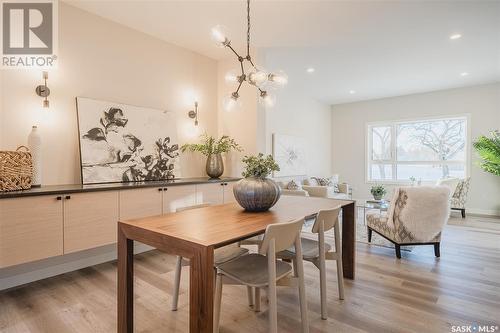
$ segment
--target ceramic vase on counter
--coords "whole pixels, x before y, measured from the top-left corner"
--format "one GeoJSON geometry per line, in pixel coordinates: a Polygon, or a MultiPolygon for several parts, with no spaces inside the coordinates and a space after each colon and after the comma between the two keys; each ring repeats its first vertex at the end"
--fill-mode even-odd
{"type": "Polygon", "coordinates": [[[222,157],[220,153],[216,154],[210,154],[207,159],[206,166],[206,172],[209,177],[214,178],[218,178],[223,174],[224,170],[224,166],[222,157]]]}
{"type": "Polygon", "coordinates": [[[40,134],[38,130],[37,126],[33,126],[31,131],[28,137],[28,146],[30,150],[32,157],[33,172],[32,187],[37,187],[41,186],[42,180],[42,143],[40,134]]]}

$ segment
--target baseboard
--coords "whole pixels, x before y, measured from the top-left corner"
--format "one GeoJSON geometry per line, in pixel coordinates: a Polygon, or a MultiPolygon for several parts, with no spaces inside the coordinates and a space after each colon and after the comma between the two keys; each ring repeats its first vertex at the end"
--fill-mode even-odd
{"type": "MultiPolygon", "coordinates": [[[[55,276],[87,267],[115,260],[117,259],[116,244],[106,246],[70,254],[46,259],[30,263],[0,269],[0,290],[4,290],[47,278],[55,276]]],[[[134,250],[135,253],[140,253],[152,250],[152,247],[139,243],[135,243],[134,250]]]]}
{"type": "Polygon", "coordinates": [[[466,214],[479,215],[485,215],[495,217],[500,217],[500,210],[486,210],[482,209],[466,208],[466,214]]]}

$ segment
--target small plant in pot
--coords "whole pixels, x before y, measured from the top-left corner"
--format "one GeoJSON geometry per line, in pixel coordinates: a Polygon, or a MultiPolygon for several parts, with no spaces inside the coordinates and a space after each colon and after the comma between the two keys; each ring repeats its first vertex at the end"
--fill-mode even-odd
{"type": "Polygon", "coordinates": [[[373,196],[375,200],[380,200],[384,197],[387,192],[384,186],[382,185],[375,185],[371,187],[371,193],[373,196]]]}
{"type": "Polygon", "coordinates": [[[269,210],[279,199],[281,194],[281,188],[272,180],[267,177],[274,171],[279,171],[280,168],[271,155],[265,156],[261,153],[255,156],[245,156],[241,161],[246,165],[242,174],[244,178],[237,182],[233,188],[233,192],[237,201],[245,210],[257,212],[269,210]]]}
{"type": "Polygon", "coordinates": [[[212,178],[218,178],[223,174],[224,170],[223,160],[221,154],[230,152],[231,150],[242,151],[242,147],[233,139],[226,135],[224,135],[218,139],[208,135],[206,133],[200,136],[202,143],[196,144],[185,144],[181,147],[181,151],[199,152],[206,156],[207,156],[206,169],[207,175],[212,178]]]}

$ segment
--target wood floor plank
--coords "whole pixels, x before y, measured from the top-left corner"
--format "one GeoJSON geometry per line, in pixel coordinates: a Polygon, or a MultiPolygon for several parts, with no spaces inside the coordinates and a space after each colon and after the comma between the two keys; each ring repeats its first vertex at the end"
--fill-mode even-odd
{"type": "MultiPolygon", "coordinates": [[[[332,332],[364,333],[369,332],[449,332],[452,325],[469,325],[474,322],[499,325],[498,311],[500,302],[500,218],[469,217],[464,220],[452,220],[443,233],[442,258],[435,258],[432,247],[416,247],[410,252],[404,251],[402,260],[395,259],[394,249],[356,243],[357,267],[356,280],[345,280],[345,301],[338,300],[336,267],[331,262],[327,264],[328,321],[320,319],[319,274],[317,269],[308,263],[304,265],[311,333],[332,332]]],[[[116,331],[116,262],[109,262],[33,283],[0,293],[0,332],[5,333],[86,333],[90,332],[107,333],[116,331]]],[[[135,256],[135,324],[137,332],[187,332],[189,323],[189,280],[189,267],[183,268],[178,312],[170,311],[175,258],[155,250],[135,256]]],[[[256,333],[267,332],[268,317],[266,304],[263,299],[262,312],[256,314],[247,306],[246,287],[225,285],[223,291],[221,322],[221,332],[256,333]]],[[[300,332],[300,314],[296,289],[278,288],[279,332],[300,332]]]]}

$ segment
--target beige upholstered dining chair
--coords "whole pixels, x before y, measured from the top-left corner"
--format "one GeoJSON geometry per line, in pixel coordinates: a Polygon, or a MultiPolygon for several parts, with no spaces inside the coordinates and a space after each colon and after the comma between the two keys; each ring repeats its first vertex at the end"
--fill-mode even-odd
{"type": "MultiPolygon", "coordinates": [[[[344,286],[342,262],[342,257],[339,220],[340,207],[332,209],[319,211],[314,223],[311,231],[319,236],[317,240],[302,237],[301,240],[303,259],[312,263],[319,269],[320,273],[321,314],[321,318],[327,320],[326,271],[326,260],[335,260],[337,265],[337,274],[339,297],[342,301],[344,298],[344,286]],[[331,230],[332,228],[334,232],[335,246],[335,251],[331,252],[331,246],[325,240],[325,232],[331,230]]],[[[287,260],[296,260],[296,253],[292,247],[284,251],[277,253],[277,257],[287,260]]]]}
{"type": "MultiPolygon", "coordinates": [[[[219,248],[214,251],[214,269],[219,265],[234,259],[248,253],[248,249],[242,248],[236,243],[219,248]]],[[[176,261],[174,288],[172,303],[172,311],[176,311],[178,306],[178,302],[182,267],[184,265],[189,265],[189,260],[184,260],[181,256],[177,256],[176,261]]],[[[201,204],[185,207],[177,208],[175,212],[179,212],[187,210],[196,209],[211,206],[207,203],[203,203],[205,204],[201,204]]],[[[252,291],[248,289],[249,297],[249,302],[252,306],[252,291]]]]}
{"type": "Polygon", "coordinates": [[[397,258],[401,258],[401,246],[410,245],[434,245],[435,256],[440,258],[440,251],[441,233],[443,228],[449,217],[450,207],[450,188],[446,186],[411,186],[396,188],[387,214],[371,213],[367,214],[368,241],[371,242],[372,234],[373,231],[382,236],[394,244],[397,258]]]}
{"type": "Polygon", "coordinates": [[[277,333],[277,302],[276,289],[277,285],[298,287],[299,291],[302,332],[309,333],[307,314],[307,308],[300,234],[305,219],[301,219],[290,222],[268,225],[258,253],[245,255],[220,265],[217,268],[217,272],[214,312],[214,332],[218,333],[221,307],[222,289],[223,283],[238,284],[245,285],[256,289],[267,288],[267,294],[269,301],[269,332],[277,333]],[[290,277],[293,269],[290,264],[276,259],[276,252],[282,251],[293,246],[297,254],[296,267],[294,276],[290,277]]]}

